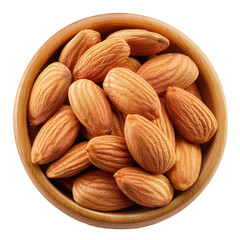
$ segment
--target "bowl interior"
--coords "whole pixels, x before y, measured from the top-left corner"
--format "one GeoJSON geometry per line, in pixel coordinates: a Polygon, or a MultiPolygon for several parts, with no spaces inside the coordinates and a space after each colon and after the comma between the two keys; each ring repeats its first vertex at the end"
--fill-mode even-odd
{"type": "MultiPolygon", "coordinates": [[[[208,183],[216,170],[221,158],[225,145],[227,128],[226,113],[226,106],[223,92],[216,73],[207,58],[193,42],[178,30],[160,21],[142,16],[130,14],[106,14],[83,19],[68,26],[57,33],[42,46],[30,62],[22,78],[16,98],[14,113],[14,127],[15,137],[19,153],[24,166],[32,181],[43,195],[54,205],[67,214],[79,220],[96,226],[116,228],[128,228],[145,226],[162,220],[178,212],[189,204],[198,196],[208,183]],[[99,31],[103,39],[112,32],[123,28],[141,28],[160,33],[169,39],[171,44],[169,48],[162,53],[173,52],[183,53],[189,56],[197,65],[200,73],[197,82],[199,88],[204,102],[211,110],[214,114],[218,122],[219,127],[215,136],[207,143],[202,145],[203,159],[201,171],[198,179],[194,185],[185,192],[175,191],[174,200],[168,205],[161,208],[151,209],[139,206],[133,206],[127,209],[111,212],[100,212],[87,209],[78,205],[73,201],[72,196],[53,180],[49,180],[44,174],[45,166],[40,167],[31,163],[30,154],[32,144],[41,126],[34,127],[30,126],[27,120],[27,104],[31,88],[36,78],[45,67],[52,62],[57,61],[60,53],[64,45],[76,34],[81,30],[86,29],[93,29],[99,31]]],[[[76,140],[81,142],[81,136],[76,140]]]]}

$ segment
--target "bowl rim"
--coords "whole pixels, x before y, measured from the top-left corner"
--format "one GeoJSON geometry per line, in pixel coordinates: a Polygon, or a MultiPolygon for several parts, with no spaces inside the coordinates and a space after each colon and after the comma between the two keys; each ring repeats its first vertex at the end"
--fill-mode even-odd
{"type": "Polygon", "coordinates": [[[135,228],[150,225],[161,221],[179,212],[191,203],[200,194],[210,181],[214,174],[221,160],[225,147],[227,135],[227,112],[226,103],[222,87],[216,72],[210,62],[205,55],[196,44],[181,32],[168,24],[156,19],[146,16],[128,13],[109,13],[105,14],[97,15],[82,19],[71,24],[63,28],[46,41],[33,57],[29,63],[23,75],[18,88],[14,104],[13,121],[13,125],[16,145],[23,165],[27,173],[34,184],[45,198],[61,211],[75,219],[94,226],[108,228],[135,228]],[[31,91],[32,83],[31,76],[37,73],[46,61],[46,57],[42,56],[44,51],[53,54],[62,44],[63,35],[69,39],[82,29],[93,28],[97,23],[99,27],[109,24],[113,26],[123,25],[130,22],[132,26],[146,26],[149,30],[154,27],[161,28],[163,33],[170,34],[172,38],[181,40],[181,48],[189,54],[193,56],[193,60],[197,65],[204,62],[206,73],[212,84],[214,85],[215,93],[218,92],[218,100],[222,108],[221,122],[222,126],[213,152],[213,149],[210,154],[214,155],[214,159],[210,164],[204,175],[197,185],[194,185],[181,201],[174,199],[170,209],[169,205],[160,209],[149,209],[147,213],[134,213],[127,215],[117,213],[99,212],[83,208],[76,204],[51,184],[50,180],[44,181],[45,176],[39,166],[31,164],[30,157],[31,145],[27,133],[27,111],[28,97],[25,93],[31,91]]]}

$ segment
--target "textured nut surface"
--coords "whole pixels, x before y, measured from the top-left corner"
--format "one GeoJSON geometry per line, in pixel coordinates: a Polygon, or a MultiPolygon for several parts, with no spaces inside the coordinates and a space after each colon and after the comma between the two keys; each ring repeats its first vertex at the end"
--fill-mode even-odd
{"type": "Polygon", "coordinates": [[[122,209],[130,206],[134,204],[132,201],[123,194],[117,185],[115,180],[112,174],[101,170],[94,170],[81,174],[75,181],[73,185],[73,197],[76,202],[80,205],[87,208],[100,211],[112,211],[122,209]]]}
{"type": "Polygon", "coordinates": [[[206,105],[200,100],[196,97],[190,93],[182,89],[175,87],[169,87],[166,94],[166,102],[169,114],[170,117],[174,125],[180,134],[184,136],[184,138],[192,142],[197,143],[203,143],[209,141],[213,136],[217,130],[217,126],[218,126],[216,118],[206,105]]]}
{"type": "Polygon", "coordinates": [[[158,33],[145,30],[141,29],[123,29],[125,30],[120,30],[113,33],[109,35],[107,39],[116,38],[114,37],[122,38],[128,43],[131,49],[131,55],[134,56],[142,56],[151,55],[162,51],[166,49],[169,45],[170,44],[168,39],[158,33]]]}
{"type": "Polygon", "coordinates": [[[60,62],[68,67],[70,71],[74,71],[73,70],[77,62],[84,53],[90,48],[101,41],[101,36],[99,32],[93,30],[87,29],[81,31],[76,35],[66,44],[61,53],[59,57],[59,62],[60,62]]]}
{"type": "Polygon", "coordinates": [[[179,134],[176,137],[176,147],[175,151],[176,157],[176,161],[173,167],[166,173],[168,178],[174,187],[175,188],[179,190],[183,191],[192,186],[197,179],[199,175],[201,167],[202,155],[200,146],[197,144],[192,143],[186,140],[179,134]]]}
{"type": "Polygon", "coordinates": [[[171,143],[161,130],[151,122],[143,117],[139,115],[128,115],[126,119],[125,128],[125,137],[128,148],[131,154],[134,159],[141,167],[150,172],[154,174],[160,174],[165,172],[173,166],[175,162],[175,156],[173,147],[171,143]]]}
{"type": "Polygon", "coordinates": [[[153,175],[147,172],[142,169],[134,167],[130,167],[126,168],[123,168],[114,174],[114,176],[119,187],[123,193],[135,202],[141,205],[148,207],[161,207],[167,205],[172,200],[174,191],[170,183],[167,178],[163,175],[159,174],[160,175],[153,175]]]}
{"type": "Polygon", "coordinates": [[[140,67],[141,67],[141,63],[136,59],[132,57],[129,57],[125,63],[122,67],[124,67],[131,70],[131,71],[136,72],[137,72],[140,67]]]}
{"type": "Polygon", "coordinates": [[[73,146],[63,155],[58,159],[49,165],[46,171],[46,173],[47,177],[52,178],[63,178],[73,176],[78,173],[84,170],[90,166],[92,165],[87,155],[86,149],[87,147],[88,142],[85,141],[77,144],[73,146]]]}
{"type": "Polygon", "coordinates": [[[34,141],[31,152],[31,159],[33,163],[42,164],[50,162],[56,159],[66,152],[71,146],[74,142],[79,132],[80,127],[80,123],[76,117],[70,106],[63,105],[58,112],[53,115],[42,127],[38,133],[34,141]]]}
{"type": "Polygon", "coordinates": [[[113,124],[112,128],[111,135],[124,137],[124,128],[126,115],[122,113],[118,110],[116,108],[112,107],[112,126],[113,124]]]}
{"type": "Polygon", "coordinates": [[[130,48],[126,41],[120,38],[115,38],[113,39],[105,40],[95,45],[86,51],[79,60],[76,65],[73,71],[74,80],[76,80],[84,78],[89,79],[95,82],[102,82],[109,70],[115,67],[122,66],[124,65],[128,58],[130,53],[130,48]]]}
{"type": "Polygon", "coordinates": [[[112,127],[112,115],[111,108],[103,90],[97,85],[93,82],[89,80],[85,79],[81,79],[72,83],[69,89],[69,94],[68,94],[71,107],[79,120],[86,129],[90,129],[91,133],[91,136],[95,136],[104,135],[110,134],[112,127]]]}
{"type": "Polygon", "coordinates": [[[175,132],[171,121],[168,114],[166,104],[164,99],[160,98],[159,98],[161,106],[160,115],[158,119],[152,121],[166,136],[170,141],[172,144],[173,148],[175,148],[175,132]]]}
{"type": "Polygon", "coordinates": [[[198,99],[202,101],[202,98],[199,90],[196,83],[194,81],[193,83],[184,89],[185,90],[197,97],[198,99]]]}
{"type": "Polygon", "coordinates": [[[67,97],[68,89],[72,81],[72,77],[71,73],[67,67],[60,63],[54,62],[45,68],[40,74],[36,80],[31,91],[28,107],[28,118],[31,125],[39,125],[47,120],[60,108],[64,101],[67,97]]]}
{"type": "Polygon", "coordinates": [[[120,67],[122,68],[115,68],[109,71],[103,83],[103,88],[112,104],[120,111],[126,114],[138,114],[143,116],[151,120],[156,119],[159,115],[160,105],[158,97],[153,88],[145,81],[135,73],[130,70],[120,67]]]}
{"type": "Polygon", "coordinates": [[[134,166],[135,162],[129,152],[126,143],[125,139],[123,137],[106,135],[102,136],[96,137],[90,140],[87,147],[87,153],[89,158],[92,163],[92,164],[101,169],[106,171],[115,173],[118,170],[124,167],[127,167],[134,166]]]}
{"type": "Polygon", "coordinates": [[[172,86],[176,86],[181,88],[185,88],[194,82],[198,76],[198,69],[195,63],[187,56],[183,54],[175,53],[166,53],[168,54],[163,54],[153,58],[145,63],[140,68],[137,73],[144,79],[154,88],[158,95],[162,95],[166,91],[168,87],[172,86]]]}

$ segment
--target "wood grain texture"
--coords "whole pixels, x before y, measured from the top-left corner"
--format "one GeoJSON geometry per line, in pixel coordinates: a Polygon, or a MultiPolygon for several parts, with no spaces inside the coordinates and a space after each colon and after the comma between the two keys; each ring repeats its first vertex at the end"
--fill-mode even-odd
{"type": "Polygon", "coordinates": [[[66,214],[78,220],[91,225],[106,228],[137,228],[160,222],[174,215],[189,205],[204,189],[210,181],[218,167],[224,150],[227,134],[227,115],[226,104],[222,87],[218,77],[214,69],[209,61],[202,51],[186,36],[178,30],[165,23],[158,20],[140,15],[118,13],[116,14],[105,14],[83,19],[72,24],[61,30],[49,39],[39,50],[34,56],[27,67],[23,75],[16,95],[14,109],[14,133],[17,147],[20,157],[25,169],[32,181],[45,198],[66,214]],[[75,36],[80,31],[86,29],[93,29],[99,31],[102,35],[106,35],[114,31],[126,28],[140,28],[158,32],[169,39],[171,43],[168,51],[184,53],[189,56],[196,64],[199,70],[198,86],[202,97],[205,104],[209,107],[216,117],[219,128],[214,138],[207,144],[203,147],[203,161],[201,171],[195,184],[190,189],[179,195],[175,196],[170,204],[164,207],[154,209],[138,208],[134,208],[130,210],[108,213],[92,211],[79,206],[71,199],[49,182],[39,166],[32,163],[30,158],[31,148],[31,144],[30,140],[34,135],[34,129],[29,127],[27,119],[27,110],[29,95],[35,79],[54,55],[57,60],[59,56],[55,54],[64,44],[75,36]]]}

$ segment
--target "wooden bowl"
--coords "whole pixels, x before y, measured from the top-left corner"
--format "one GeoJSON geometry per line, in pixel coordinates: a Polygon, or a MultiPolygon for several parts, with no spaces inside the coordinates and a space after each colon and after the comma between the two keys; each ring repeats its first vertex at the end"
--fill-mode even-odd
{"type": "Polygon", "coordinates": [[[158,20],[143,16],[131,14],[118,13],[116,14],[107,14],[95,16],[80,20],[64,28],[51,37],[38,51],[32,59],[26,69],[20,83],[16,97],[14,109],[14,131],[16,143],[21,160],[31,180],[42,194],[46,198],[59,209],[70,216],[80,221],[96,226],[110,228],[133,228],[145,226],[159,222],[179,212],[193,201],[203,190],[209,182],[217,169],[223,153],[225,145],[227,133],[227,116],[226,105],[223,91],[217,75],[211,64],[204,54],[191,40],[178,30],[158,20]],[[112,32],[123,28],[141,28],[160,33],[169,39],[171,44],[167,52],[179,52],[188,55],[197,65],[200,73],[197,82],[204,102],[211,110],[214,114],[218,122],[218,129],[216,135],[207,143],[202,145],[203,157],[202,168],[198,179],[194,185],[186,191],[176,193],[171,203],[164,207],[151,209],[138,206],[119,211],[109,212],[101,212],[87,209],[76,204],[73,200],[71,194],[67,194],[60,188],[54,185],[44,174],[41,168],[37,165],[32,164],[30,157],[31,146],[39,127],[30,127],[27,118],[27,109],[28,101],[31,89],[34,82],[39,73],[50,63],[57,60],[60,52],[65,43],[81,30],[86,29],[93,29],[99,31],[103,37],[112,32]]]}

